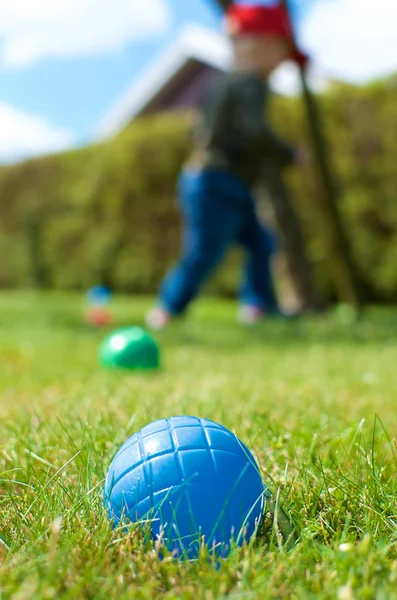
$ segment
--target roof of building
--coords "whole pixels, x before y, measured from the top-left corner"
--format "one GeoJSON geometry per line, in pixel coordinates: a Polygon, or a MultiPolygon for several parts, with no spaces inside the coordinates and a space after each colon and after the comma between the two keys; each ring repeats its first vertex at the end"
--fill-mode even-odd
{"type": "Polygon", "coordinates": [[[182,30],[181,34],[171,46],[162,54],[155,59],[152,64],[146,67],[142,75],[137,77],[129,87],[120,97],[105,115],[100,123],[97,133],[99,138],[106,138],[115,134],[140,114],[156,95],[169,86],[170,81],[178,76],[178,75],[190,61],[200,62],[220,71],[225,71],[229,69],[231,64],[231,48],[226,37],[197,26],[188,26],[182,30]]]}
{"type": "MultiPolygon", "coordinates": [[[[198,63],[219,71],[224,72],[230,69],[232,62],[232,49],[228,38],[221,34],[195,25],[188,25],[181,30],[180,34],[173,43],[154,59],[150,66],[146,65],[142,75],[135,78],[133,82],[104,115],[99,124],[96,134],[98,139],[105,139],[116,134],[142,113],[156,100],[167,94],[172,86],[177,86],[179,81],[183,81],[182,73],[186,74],[187,70],[196,68],[198,63]]],[[[288,95],[296,94],[299,89],[296,67],[291,63],[286,63],[273,74],[270,83],[273,90],[278,93],[288,95]]],[[[319,91],[327,84],[323,77],[312,73],[311,84],[319,91]]]]}

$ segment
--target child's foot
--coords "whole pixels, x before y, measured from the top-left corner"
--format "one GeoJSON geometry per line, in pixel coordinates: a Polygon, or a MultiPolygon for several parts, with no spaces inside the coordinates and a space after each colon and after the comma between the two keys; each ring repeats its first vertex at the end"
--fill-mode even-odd
{"type": "Polygon", "coordinates": [[[171,316],[169,312],[165,309],[161,307],[155,307],[147,313],[145,320],[148,327],[153,330],[161,330],[167,327],[171,320],[171,316]]]}
{"type": "Polygon", "coordinates": [[[239,322],[245,325],[250,325],[248,326],[254,325],[263,319],[264,313],[259,307],[255,306],[247,305],[243,305],[240,309],[238,317],[239,322]]]}

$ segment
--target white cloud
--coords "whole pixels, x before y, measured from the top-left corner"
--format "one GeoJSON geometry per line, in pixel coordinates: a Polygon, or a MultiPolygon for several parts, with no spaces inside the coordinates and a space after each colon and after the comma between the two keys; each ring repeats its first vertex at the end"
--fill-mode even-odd
{"type": "MultiPolygon", "coordinates": [[[[271,76],[270,81],[271,89],[278,94],[292,97],[302,93],[302,88],[299,71],[297,66],[293,61],[289,61],[282,64],[271,76]]],[[[308,81],[312,90],[319,93],[325,91],[330,83],[324,74],[313,63],[308,70],[308,81]]]]}
{"type": "Polygon", "coordinates": [[[321,0],[315,4],[302,26],[300,33],[301,43],[312,55],[317,63],[332,77],[359,83],[397,71],[397,0],[321,0]]]}
{"type": "Polygon", "coordinates": [[[73,144],[73,135],[67,130],[53,126],[40,117],[23,112],[8,104],[0,104],[0,162],[6,163],[41,154],[59,151],[64,149],[73,144]]]}
{"type": "Polygon", "coordinates": [[[148,36],[159,34],[167,29],[170,19],[170,13],[166,0],[1,0],[0,21],[0,65],[11,67],[27,66],[45,57],[77,57],[119,52],[133,39],[142,39],[148,36]]]}

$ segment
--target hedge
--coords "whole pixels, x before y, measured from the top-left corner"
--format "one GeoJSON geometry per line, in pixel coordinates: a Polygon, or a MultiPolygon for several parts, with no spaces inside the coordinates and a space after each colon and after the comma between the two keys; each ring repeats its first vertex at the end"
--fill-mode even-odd
{"type": "MultiPolygon", "coordinates": [[[[18,287],[32,285],[49,288],[82,289],[101,281],[116,290],[137,293],[154,293],[166,268],[177,257],[180,241],[180,222],[175,200],[177,175],[190,148],[190,124],[188,114],[161,114],[135,122],[116,138],[108,142],[57,155],[40,158],[0,169],[0,287],[18,287]]],[[[335,84],[320,100],[324,122],[340,187],[341,208],[360,268],[375,297],[385,301],[397,300],[397,139],[395,127],[397,122],[397,104],[395,100],[397,77],[360,88],[335,84]]],[[[320,286],[330,291],[329,266],[333,256],[328,256],[318,223],[318,183],[312,168],[290,170],[287,175],[295,203],[303,224],[320,286]]],[[[276,98],[273,105],[273,119],[278,132],[292,141],[307,143],[308,134],[301,100],[276,98]]],[[[235,287],[235,255],[222,270],[212,287],[214,291],[228,295],[235,287]]]]}

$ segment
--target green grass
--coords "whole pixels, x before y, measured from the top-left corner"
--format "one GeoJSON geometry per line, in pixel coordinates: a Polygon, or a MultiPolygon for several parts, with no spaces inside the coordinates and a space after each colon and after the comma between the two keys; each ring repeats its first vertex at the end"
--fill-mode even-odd
{"type": "MultiPolygon", "coordinates": [[[[96,356],[103,333],[89,329],[82,320],[84,305],[78,296],[3,293],[0,297],[0,599],[30,600],[91,598],[109,600],[167,598],[238,599],[297,598],[382,599],[397,598],[397,551],[396,460],[395,435],[397,424],[397,311],[373,310],[359,323],[351,323],[344,312],[295,324],[269,322],[249,331],[234,323],[234,304],[200,301],[190,320],[158,336],[163,349],[164,371],[153,376],[104,371],[98,366],[96,356]],[[256,453],[266,482],[298,529],[299,540],[293,548],[284,547],[276,523],[262,542],[236,551],[216,569],[204,554],[195,564],[180,563],[171,559],[160,561],[136,531],[127,536],[109,528],[101,500],[103,477],[116,450],[130,434],[154,419],[181,414],[192,414],[215,420],[230,428],[256,453]]],[[[113,310],[118,324],[139,323],[149,302],[124,299],[117,299],[113,310]]]]}

